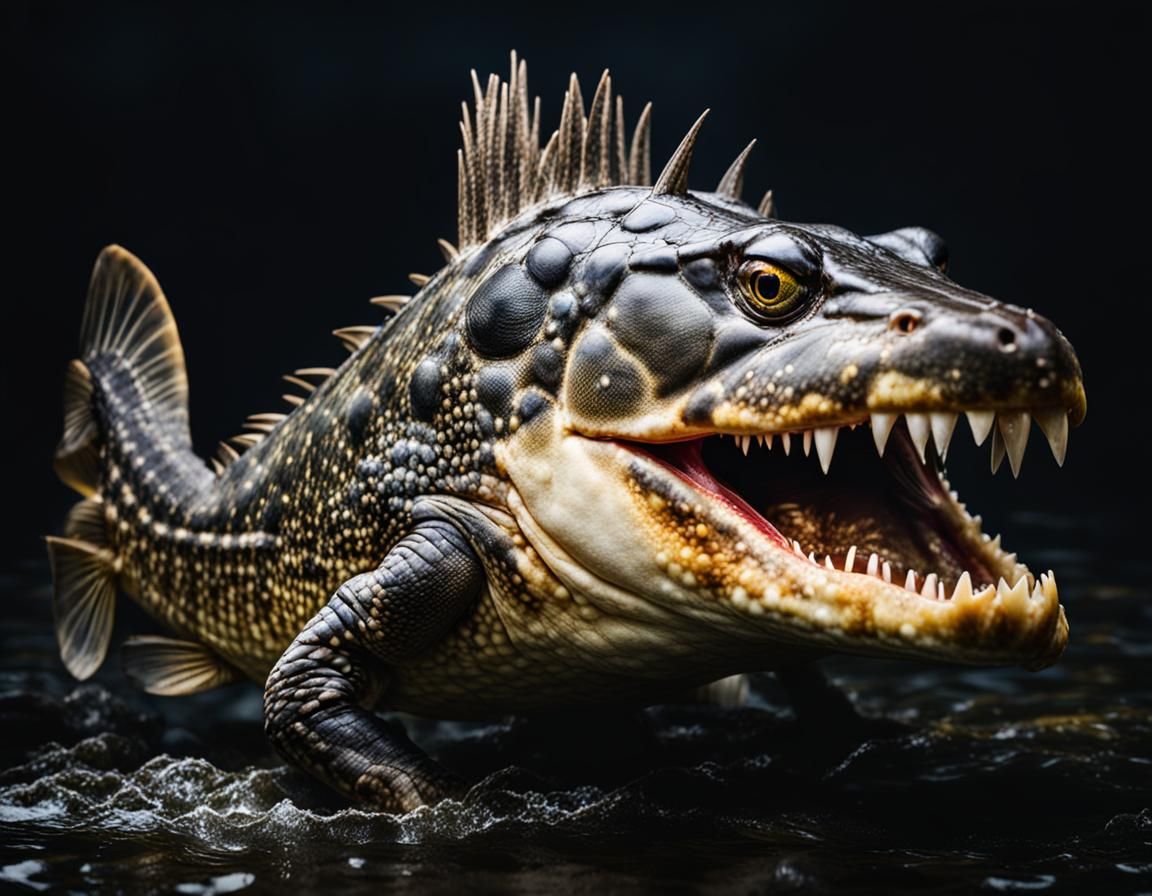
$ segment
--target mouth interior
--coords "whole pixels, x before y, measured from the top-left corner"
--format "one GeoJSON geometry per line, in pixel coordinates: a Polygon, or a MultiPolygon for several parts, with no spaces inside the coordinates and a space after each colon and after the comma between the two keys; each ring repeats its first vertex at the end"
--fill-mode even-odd
{"type": "Polygon", "coordinates": [[[746,453],[738,439],[716,435],[679,443],[643,446],[645,450],[750,520],[767,536],[820,564],[851,572],[867,573],[939,599],[948,597],[965,570],[976,587],[995,583],[999,575],[974,543],[973,524],[949,493],[940,475],[940,460],[930,444],[925,461],[917,451],[903,420],[892,429],[883,457],[878,454],[868,425],[841,429],[833,465],[824,473],[808,438],[809,454],[805,454],[805,437],[794,433],[787,453],[780,438],[761,444],[753,439],[746,453]]]}

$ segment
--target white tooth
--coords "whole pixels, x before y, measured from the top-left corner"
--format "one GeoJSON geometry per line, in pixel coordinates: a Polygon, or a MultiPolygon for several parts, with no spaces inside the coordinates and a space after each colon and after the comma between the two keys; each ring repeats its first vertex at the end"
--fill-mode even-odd
{"type": "Polygon", "coordinates": [[[818,562],[815,557],[814,552],[810,552],[808,555],[808,558],[813,564],[818,565],[818,562]]]}
{"type": "Polygon", "coordinates": [[[952,600],[967,600],[973,597],[971,577],[969,573],[965,570],[960,577],[957,582],[952,595],[952,600]]]}
{"type": "Polygon", "coordinates": [[[884,561],[882,565],[882,576],[885,582],[890,583],[892,582],[892,571],[890,563],[888,561],[884,561]]]}
{"type": "Polygon", "coordinates": [[[989,584],[979,591],[974,595],[974,599],[983,601],[990,599],[996,595],[997,591],[995,587],[989,584]]]}
{"type": "Polygon", "coordinates": [[[878,453],[883,456],[886,444],[893,426],[898,418],[899,414],[873,413],[870,418],[873,436],[878,453]]]}
{"type": "Polygon", "coordinates": [[[792,544],[794,552],[801,556],[803,556],[802,548],[800,544],[797,540],[793,540],[792,544]]]}
{"type": "Polygon", "coordinates": [[[805,456],[810,456],[813,440],[813,430],[805,430],[803,433],[803,449],[805,456]]]}
{"type": "Polygon", "coordinates": [[[957,420],[957,414],[948,412],[938,412],[930,414],[932,433],[936,448],[941,458],[945,457],[957,420]]]}
{"type": "Polygon", "coordinates": [[[838,434],[838,427],[826,427],[815,430],[815,442],[818,455],[823,470],[826,474],[829,470],[838,434]]]}
{"type": "Polygon", "coordinates": [[[851,573],[853,570],[857,549],[855,544],[848,549],[844,566],[845,571],[851,573]]]}
{"type": "Polygon", "coordinates": [[[1028,598],[1028,585],[1026,577],[1021,577],[1014,586],[1003,593],[1002,598],[1003,605],[1006,610],[1017,613],[1023,613],[1026,611],[1028,598]]]}
{"type": "MultiPolygon", "coordinates": [[[[765,445],[765,434],[759,434],[755,437],[758,445],[763,448],[765,445]]],[[[770,446],[770,439],[769,444],[770,446]]]]}
{"type": "Polygon", "coordinates": [[[930,598],[935,598],[937,595],[937,588],[938,578],[935,573],[930,573],[926,578],[920,593],[923,597],[930,598]]]}
{"type": "Polygon", "coordinates": [[[1001,596],[1011,590],[1009,585],[1003,577],[1000,577],[997,583],[996,588],[997,596],[1001,596]]]}
{"type": "Polygon", "coordinates": [[[998,428],[1002,435],[1006,447],[1010,465],[1014,477],[1018,476],[1027,444],[1031,420],[1027,412],[1002,412],[997,415],[998,428]]]}
{"type": "Polygon", "coordinates": [[[945,588],[943,582],[939,582],[937,585],[937,592],[936,599],[943,602],[946,598],[945,593],[945,588]]]}
{"type": "Polygon", "coordinates": [[[1047,577],[1043,587],[1045,597],[1052,601],[1058,601],[1058,591],[1053,570],[1048,570],[1047,577]]]}
{"type": "Polygon", "coordinates": [[[922,462],[926,463],[926,447],[931,431],[931,422],[928,414],[920,413],[906,413],[905,418],[909,433],[915,446],[921,457],[922,462]]]}
{"type": "Polygon", "coordinates": [[[966,416],[973,434],[974,439],[977,446],[982,445],[991,430],[995,420],[995,413],[992,411],[967,411],[966,416]]]}
{"type": "Polygon", "coordinates": [[[835,566],[830,555],[826,555],[824,564],[827,569],[835,571],[835,566]]]}
{"type": "Polygon", "coordinates": [[[749,436],[740,436],[738,439],[739,444],[744,456],[747,456],[751,445],[751,440],[749,436]]]}
{"type": "Polygon", "coordinates": [[[790,455],[791,441],[791,434],[787,432],[782,434],[782,439],[783,449],[786,456],[790,455]]]}
{"type": "Polygon", "coordinates": [[[771,450],[774,442],[775,434],[767,434],[764,438],[763,445],[769,450],[771,450]]]}
{"type": "Polygon", "coordinates": [[[1062,410],[1033,411],[1036,421],[1048,440],[1055,459],[1059,466],[1062,466],[1066,455],[1068,435],[1068,414],[1062,410]]]}
{"type": "Polygon", "coordinates": [[[906,590],[914,592],[916,591],[916,574],[913,570],[909,570],[907,574],[904,586],[906,590]]]}
{"type": "Polygon", "coordinates": [[[997,472],[1003,461],[1006,453],[1006,449],[1003,437],[997,428],[992,435],[991,460],[991,470],[994,475],[997,472]]]}
{"type": "Polygon", "coordinates": [[[877,554],[873,552],[870,556],[866,569],[866,573],[870,576],[876,576],[879,569],[879,559],[877,554]]]}
{"type": "Polygon", "coordinates": [[[998,554],[1002,554],[1003,552],[1001,545],[1001,535],[997,533],[997,535],[989,539],[989,544],[991,548],[995,550],[998,554]]]}

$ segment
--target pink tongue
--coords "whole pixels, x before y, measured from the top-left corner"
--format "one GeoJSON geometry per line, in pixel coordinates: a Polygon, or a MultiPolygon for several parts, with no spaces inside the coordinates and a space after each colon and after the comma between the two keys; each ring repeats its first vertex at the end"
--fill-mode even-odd
{"type": "Polygon", "coordinates": [[[677,472],[693,483],[725,503],[770,538],[786,548],[790,547],[788,540],[781,535],[775,527],[742,498],[714,478],[703,462],[701,446],[702,440],[695,440],[662,445],[662,454],[677,472]]]}

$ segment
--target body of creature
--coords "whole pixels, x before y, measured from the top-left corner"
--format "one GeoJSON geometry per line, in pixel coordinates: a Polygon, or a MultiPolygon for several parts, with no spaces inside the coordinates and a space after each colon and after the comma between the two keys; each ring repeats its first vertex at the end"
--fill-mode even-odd
{"type": "Polygon", "coordinates": [[[279,752],[343,792],[384,809],[409,809],[452,791],[455,780],[371,710],[377,706],[442,717],[471,717],[581,705],[642,705],[738,672],[784,668],[834,651],[1042,667],[1060,655],[1068,634],[1052,574],[1038,577],[983,535],[938,472],[959,415],[1017,471],[1034,416],[1062,461],[1068,429],[1086,410],[1079,368],[1070,346],[1047,320],[961,288],[945,276],[942,242],[917,227],[865,239],[837,227],[786,223],[739,200],[746,149],[712,193],[689,191],[686,176],[699,121],[649,187],[646,110],[630,142],[606,76],[586,112],[573,78],[558,131],[540,148],[538,107],[530,113],[522,62],[507,84],[493,78],[465,114],[459,163],[460,245],[412,301],[380,300],[394,314],[382,327],[339,331],[354,353],[337,371],[304,370],[289,378],[307,392],[289,415],[261,414],[211,468],[191,451],[182,349],[165,299],[149,271],[118,246],[97,260],[82,331],[82,357],[68,368],[64,436],[56,460],[62,478],[86,496],[70,515],[63,538],[51,537],[58,635],[65,664],[80,678],[93,673],[108,649],[116,590],[128,592],[171,633],[131,639],[123,648],[126,671],[153,693],[185,694],[244,676],[266,681],[266,730],[279,752]]]}

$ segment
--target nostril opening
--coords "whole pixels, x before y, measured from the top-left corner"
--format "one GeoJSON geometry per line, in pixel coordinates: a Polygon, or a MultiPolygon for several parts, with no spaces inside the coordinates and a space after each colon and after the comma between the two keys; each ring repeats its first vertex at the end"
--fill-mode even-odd
{"type": "Polygon", "coordinates": [[[1006,327],[1002,327],[998,331],[997,337],[1002,350],[1008,352],[1016,350],[1016,333],[1012,330],[1006,327]]]}
{"type": "Polygon", "coordinates": [[[919,327],[922,318],[920,313],[911,309],[902,309],[892,313],[889,320],[889,329],[906,335],[912,333],[919,327]]]}

